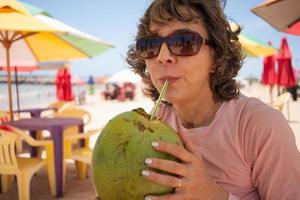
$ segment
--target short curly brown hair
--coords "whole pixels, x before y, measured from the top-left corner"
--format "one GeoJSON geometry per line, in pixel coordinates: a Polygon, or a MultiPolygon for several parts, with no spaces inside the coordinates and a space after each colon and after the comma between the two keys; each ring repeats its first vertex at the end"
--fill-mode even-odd
{"type": "MultiPolygon", "coordinates": [[[[236,30],[232,30],[223,11],[220,0],[154,0],[142,17],[138,26],[138,31],[135,40],[150,33],[149,28],[151,24],[155,24],[164,25],[176,19],[183,22],[192,22],[200,19],[208,32],[208,39],[212,40],[215,44],[214,51],[214,66],[215,70],[210,77],[210,87],[215,101],[227,101],[238,95],[239,89],[237,84],[234,79],[242,65],[244,57],[241,50],[241,46],[238,40],[238,35],[242,29],[239,26],[236,30]]],[[[158,99],[159,93],[153,84],[148,73],[146,71],[145,61],[137,56],[135,45],[131,45],[128,51],[126,60],[133,70],[133,71],[141,76],[144,84],[145,84],[144,93],[149,96],[154,100],[158,99]]]]}

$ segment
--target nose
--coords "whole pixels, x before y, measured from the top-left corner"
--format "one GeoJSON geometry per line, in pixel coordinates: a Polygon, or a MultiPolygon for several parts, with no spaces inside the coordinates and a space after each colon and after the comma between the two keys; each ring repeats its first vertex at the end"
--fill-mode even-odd
{"type": "Polygon", "coordinates": [[[160,51],[157,57],[157,61],[162,64],[171,63],[175,63],[176,61],[176,59],[174,55],[172,55],[167,46],[166,43],[163,43],[161,47],[160,51]]]}

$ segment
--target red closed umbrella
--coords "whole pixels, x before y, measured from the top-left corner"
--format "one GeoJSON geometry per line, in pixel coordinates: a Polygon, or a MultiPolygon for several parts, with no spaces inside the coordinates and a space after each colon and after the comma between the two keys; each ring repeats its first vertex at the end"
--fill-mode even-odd
{"type": "Polygon", "coordinates": [[[64,69],[64,80],[63,84],[64,98],[65,101],[70,101],[74,100],[74,97],[72,91],[71,76],[69,68],[65,68],[67,69],[64,69]]]}
{"type": "Polygon", "coordinates": [[[296,81],[295,76],[292,65],[292,55],[287,42],[287,38],[285,37],[283,37],[281,41],[281,44],[279,52],[277,56],[278,68],[278,85],[288,87],[292,87],[296,85],[296,81]]]}
{"type": "Polygon", "coordinates": [[[263,64],[262,82],[262,84],[266,85],[270,85],[272,86],[277,83],[277,77],[275,69],[276,58],[275,55],[271,55],[271,56],[264,57],[263,64]]]}
{"type": "MultiPolygon", "coordinates": [[[[275,55],[269,55],[271,56],[264,57],[263,63],[263,67],[262,80],[261,79],[262,84],[269,86],[269,91],[270,103],[273,103],[273,87],[277,82],[277,77],[275,69],[276,59],[275,55]]],[[[271,42],[269,42],[269,45],[271,45],[271,42]]]]}
{"type": "Polygon", "coordinates": [[[59,100],[66,101],[70,101],[74,100],[74,97],[72,91],[71,76],[70,72],[68,68],[63,68],[65,69],[59,69],[56,76],[56,91],[57,99],[59,100]]]}
{"type": "Polygon", "coordinates": [[[64,69],[59,69],[57,72],[55,83],[56,83],[56,96],[58,100],[64,100],[63,91],[63,83],[64,69]]]}

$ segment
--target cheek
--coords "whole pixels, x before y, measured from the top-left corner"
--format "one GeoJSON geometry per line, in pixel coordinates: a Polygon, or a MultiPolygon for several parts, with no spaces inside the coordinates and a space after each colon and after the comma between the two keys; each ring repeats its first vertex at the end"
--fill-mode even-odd
{"type": "Polygon", "coordinates": [[[145,62],[146,66],[146,69],[152,78],[155,77],[158,72],[157,67],[156,65],[155,67],[155,63],[150,60],[149,60],[145,62]]]}
{"type": "Polygon", "coordinates": [[[146,67],[146,72],[147,70],[149,74],[152,82],[156,87],[155,79],[156,80],[158,76],[158,69],[157,71],[156,67],[153,62],[149,61],[145,61],[146,67]]]}
{"type": "Polygon", "coordinates": [[[195,71],[201,72],[205,74],[209,74],[214,70],[213,63],[213,55],[211,53],[210,49],[206,48],[205,51],[201,52],[200,53],[196,58],[197,59],[193,61],[198,64],[194,67],[196,68],[195,71]]]}
{"type": "Polygon", "coordinates": [[[186,81],[187,82],[190,84],[195,84],[199,82],[204,82],[202,81],[208,82],[212,69],[212,65],[211,60],[207,55],[203,56],[202,55],[198,57],[196,57],[188,62],[186,65],[188,67],[183,68],[181,73],[185,75],[186,81]]]}

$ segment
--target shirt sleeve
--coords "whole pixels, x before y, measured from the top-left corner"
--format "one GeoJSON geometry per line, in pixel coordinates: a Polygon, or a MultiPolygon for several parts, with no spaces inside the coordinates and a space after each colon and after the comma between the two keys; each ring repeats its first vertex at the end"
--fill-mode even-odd
{"type": "Polygon", "coordinates": [[[259,106],[253,110],[251,115],[245,126],[244,133],[244,138],[241,144],[243,146],[245,157],[250,166],[252,172],[251,175],[252,180],[260,195],[261,199],[284,200],[295,199],[300,199],[300,192],[299,188],[300,184],[300,154],[297,148],[294,134],[283,115],[278,111],[263,105],[265,106],[259,106]]]}

